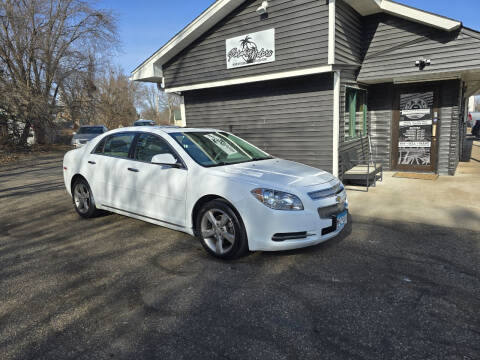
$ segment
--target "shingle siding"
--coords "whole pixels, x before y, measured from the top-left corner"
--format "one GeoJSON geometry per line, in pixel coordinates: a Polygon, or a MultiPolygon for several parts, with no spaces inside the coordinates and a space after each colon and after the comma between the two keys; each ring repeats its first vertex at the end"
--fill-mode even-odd
{"type": "Polygon", "coordinates": [[[369,86],[368,91],[368,104],[370,124],[370,133],[372,144],[373,155],[375,160],[383,165],[385,170],[389,170],[391,167],[392,137],[393,101],[395,94],[393,84],[390,83],[386,84],[382,84],[369,86]]]}
{"type": "Polygon", "coordinates": [[[480,35],[471,30],[463,28],[453,32],[446,32],[386,14],[365,17],[365,22],[366,55],[358,79],[360,81],[369,81],[381,82],[404,76],[408,77],[453,71],[466,70],[480,67],[480,35]],[[430,59],[432,64],[421,71],[415,65],[415,60],[430,59]]]}
{"type": "Polygon", "coordinates": [[[259,1],[248,0],[163,67],[166,87],[174,87],[255,75],[326,65],[328,52],[328,5],[325,1],[311,0],[275,0],[270,3],[268,18],[262,21],[256,11],[259,5],[259,1]],[[227,70],[225,43],[226,39],[275,27],[275,36],[276,58],[275,62],[227,70]]]}
{"type": "Polygon", "coordinates": [[[335,60],[336,63],[345,64],[361,64],[364,52],[363,35],[363,21],[361,15],[359,14],[351,7],[342,0],[338,0],[336,3],[336,29],[335,60]]]}
{"type": "Polygon", "coordinates": [[[330,171],[332,170],[333,94],[333,78],[331,73],[322,75],[258,83],[247,85],[198,91],[185,92],[186,113],[187,127],[211,127],[231,131],[275,156],[296,161],[330,171]]]}
{"type": "Polygon", "coordinates": [[[439,174],[445,175],[449,174],[452,175],[455,173],[458,163],[459,155],[458,151],[459,131],[459,111],[460,81],[449,81],[442,83],[440,96],[441,100],[440,111],[440,127],[439,142],[438,165],[438,170],[439,174]]]}

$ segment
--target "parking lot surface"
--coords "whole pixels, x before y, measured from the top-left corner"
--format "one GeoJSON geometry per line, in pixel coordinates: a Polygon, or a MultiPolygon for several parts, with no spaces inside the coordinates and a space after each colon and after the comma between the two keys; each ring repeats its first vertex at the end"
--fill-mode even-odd
{"type": "Polygon", "coordinates": [[[0,168],[0,359],[310,359],[480,359],[480,234],[475,230],[365,216],[359,211],[352,212],[351,224],[341,237],[316,247],[283,253],[255,253],[234,262],[223,262],[208,256],[197,241],[188,235],[117,215],[108,214],[92,220],[81,220],[74,211],[63,184],[61,154],[52,154],[0,168]]]}

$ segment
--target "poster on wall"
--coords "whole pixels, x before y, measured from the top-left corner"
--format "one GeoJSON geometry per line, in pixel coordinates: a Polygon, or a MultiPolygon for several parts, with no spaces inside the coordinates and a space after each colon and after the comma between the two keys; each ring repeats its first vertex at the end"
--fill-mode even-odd
{"type": "Polygon", "coordinates": [[[405,94],[401,94],[400,99],[400,114],[398,146],[399,152],[399,156],[398,165],[425,166],[431,166],[431,160],[432,135],[433,117],[433,92],[424,92],[426,93],[405,94]]]}
{"type": "Polygon", "coordinates": [[[263,31],[257,32],[240,36],[226,40],[226,53],[227,69],[230,69],[272,62],[275,62],[275,28],[263,31]]]}

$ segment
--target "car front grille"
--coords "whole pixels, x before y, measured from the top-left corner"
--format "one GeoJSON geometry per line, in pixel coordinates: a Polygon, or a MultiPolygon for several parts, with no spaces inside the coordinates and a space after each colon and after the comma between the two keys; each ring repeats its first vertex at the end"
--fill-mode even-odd
{"type": "Polygon", "coordinates": [[[318,213],[321,219],[330,219],[334,216],[336,216],[343,212],[346,208],[345,206],[346,206],[345,202],[342,202],[342,203],[326,207],[320,208],[318,208],[318,213]]]}
{"type": "Polygon", "coordinates": [[[331,197],[343,191],[343,187],[341,182],[332,187],[327,189],[312,192],[308,193],[308,194],[312,200],[319,200],[319,199],[331,197]]]}

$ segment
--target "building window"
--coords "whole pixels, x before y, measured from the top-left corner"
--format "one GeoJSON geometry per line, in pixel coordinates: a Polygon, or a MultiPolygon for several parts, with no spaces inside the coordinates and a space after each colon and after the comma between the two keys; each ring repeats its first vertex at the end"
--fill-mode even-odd
{"type": "Polygon", "coordinates": [[[360,89],[347,87],[346,90],[345,113],[345,139],[350,140],[362,137],[367,135],[367,91],[360,89]]]}

